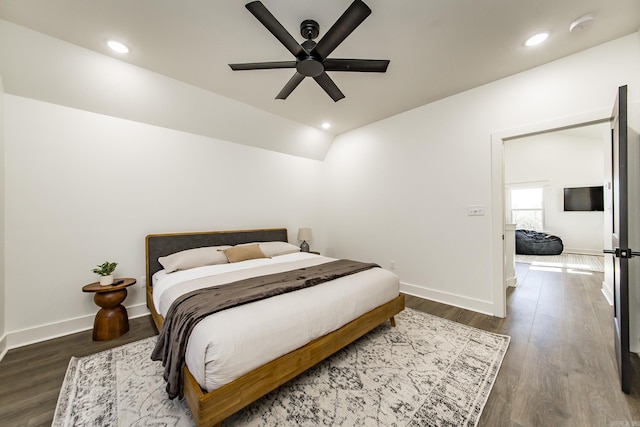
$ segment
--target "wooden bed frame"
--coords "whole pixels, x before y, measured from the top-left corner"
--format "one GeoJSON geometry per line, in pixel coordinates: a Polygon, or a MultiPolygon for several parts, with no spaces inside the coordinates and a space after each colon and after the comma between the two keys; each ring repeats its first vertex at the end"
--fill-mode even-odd
{"type": "MultiPolygon", "coordinates": [[[[204,392],[186,366],[184,374],[184,394],[194,419],[199,426],[220,426],[226,418],[275,389],[336,352],[388,320],[395,326],[394,316],[405,308],[405,296],[401,294],[398,297],[370,311],[342,327],[264,365],[211,392],[204,392]]],[[[146,286],[147,304],[159,332],[165,319],[154,308],[151,283],[153,274],[162,269],[157,257],[169,255],[182,250],[200,247],[267,241],[288,241],[286,228],[270,229],[161,234],[155,234],[146,236],[146,286]]]]}

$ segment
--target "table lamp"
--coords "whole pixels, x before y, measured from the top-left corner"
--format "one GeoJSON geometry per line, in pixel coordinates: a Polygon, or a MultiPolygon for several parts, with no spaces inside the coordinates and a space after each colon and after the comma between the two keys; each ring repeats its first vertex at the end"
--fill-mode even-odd
{"type": "Polygon", "coordinates": [[[312,238],[311,228],[299,228],[298,233],[298,241],[302,241],[300,248],[301,252],[309,252],[309,244],[306,242],[311,240],[312,238]]]}

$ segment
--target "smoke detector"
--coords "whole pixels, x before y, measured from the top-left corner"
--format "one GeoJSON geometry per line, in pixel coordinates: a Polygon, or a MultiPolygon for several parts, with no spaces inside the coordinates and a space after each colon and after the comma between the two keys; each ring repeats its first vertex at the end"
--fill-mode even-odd
{"type": "Polygon", "coordinates": [[[596,17],[592,14],[588,14],[581,17],[577,19],[570,24],[569,31],[572,32],[575,30],[582,30],[587,28],[590,27],[596,17]]]}

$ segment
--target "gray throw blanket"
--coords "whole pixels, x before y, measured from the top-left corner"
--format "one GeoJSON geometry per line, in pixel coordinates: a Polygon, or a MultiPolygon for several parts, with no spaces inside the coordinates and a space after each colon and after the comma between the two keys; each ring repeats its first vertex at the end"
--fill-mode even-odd
{"type": "Polygon", "coordinates": [[[152,360],[161,360],[165,368],[164,378],[167,382],[166,389],[170,399],[183,396],[183,373],[188,339],[194,327],[208,315],[229,308],[312,286],[379,266],[375,264],[346,260],[337,260],[324,264],[241,280],[233,283],[200,289],[188,293],[175,300],[170,307],[158,338],[156,346],[151,356],[152,360]]]}

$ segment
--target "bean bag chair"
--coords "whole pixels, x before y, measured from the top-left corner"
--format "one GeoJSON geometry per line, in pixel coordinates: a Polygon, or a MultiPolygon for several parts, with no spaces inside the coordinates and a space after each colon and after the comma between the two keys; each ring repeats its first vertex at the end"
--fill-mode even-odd
{"type": "Polygon", "coordinates": [[[516,254],[529,255],[558,255],[562,253],[563,249],[563,241],[557,236],[531,230],[515,230],[516,246],[516,254]]]}

